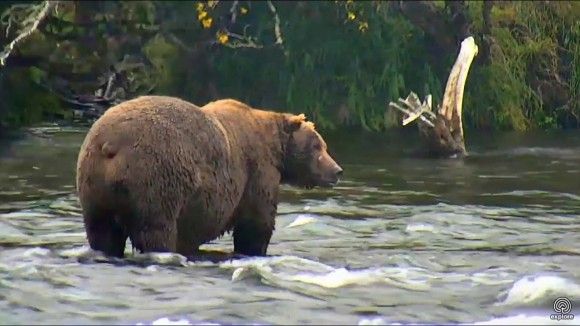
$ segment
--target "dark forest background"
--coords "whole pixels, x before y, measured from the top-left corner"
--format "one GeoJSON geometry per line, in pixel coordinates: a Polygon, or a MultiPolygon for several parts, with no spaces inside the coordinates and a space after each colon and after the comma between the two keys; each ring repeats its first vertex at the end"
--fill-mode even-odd
{"type": "Polygon", "coordinates": [[[234,1],[2,1],[0,5],[0,123],[4,128],[24,126],[46,120],[96,117],[112,104],[143,94],[176,95],[199,105],[218,98],[233,97],[255,106],[305,114],[321,128],[333,129],[346,126],[377,131],[399,126],[397,113],[389,111],[387,103],[414,91],[421,97],[431,93],[435,104],[440,102],[447,77],[464,37],[473,36],[479,49],[468,76],[463,107],[466,128],[521,130],[540,128],[579,128],[580,121],[580,2],[550,1],[234,1]]]}

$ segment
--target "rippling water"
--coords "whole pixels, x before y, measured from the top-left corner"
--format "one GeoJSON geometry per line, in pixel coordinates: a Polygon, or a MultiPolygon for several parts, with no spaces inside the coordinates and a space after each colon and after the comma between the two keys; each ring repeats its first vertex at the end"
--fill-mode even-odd
{"type": "MultiPolygon", "coordinates": [[[[413,144],[419,143],[414,130],[399,135],[327,135],[328,143],[345,170],[345,180],[332,190],[303,190],[283,186],[277,226],[268,252],[272,257],[191,262],[175,254],[139,255],[128,250],[126,260],[110,260],[87,248],[78,202],[74,190],[74,171],[77,153],[84,136],[84,129],[48,127],[36,129],[45,137],[27,136],[0,145],[0,324],[58,323],[229,324],[372,324],[401,323],[562,324],[580,322],[580,136],[579,132],[532,135],[505,134],[498,136],[467,134],[471,156],[464,160],[428,160],[415,156],[413,144]],[[571,300],[575,321],[551,321],[553,301],[561,295],[571,300]]],[[[232,237],[228,235],[203,247],[217,254],[232,251],[232,237]]]]}

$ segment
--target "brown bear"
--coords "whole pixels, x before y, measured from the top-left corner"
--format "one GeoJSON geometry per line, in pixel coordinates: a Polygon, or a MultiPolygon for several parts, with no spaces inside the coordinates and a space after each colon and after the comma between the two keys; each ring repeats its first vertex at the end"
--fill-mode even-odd
{"type": "Polygon", "coordinates": [[[343,170],[327,152],[327,145],[311,122],[307,122],[304,116],[256,109],[232,99],[214,101],[201,108],[178,98],[162,96],[143,96],[122,103],[109,109],[94,123],[86,136],[78,157],[76,183],[89,245],[92,249],[101,251],[110,256],[123,257],[126,240],[130,239],[133,247],[142,252],[176,252],[189,257],[198,252],[198,247],[233,230],[234,254],[265,256],[274,229],[280,183],[304,187],[332,187],[337,183],[343,170]]]}

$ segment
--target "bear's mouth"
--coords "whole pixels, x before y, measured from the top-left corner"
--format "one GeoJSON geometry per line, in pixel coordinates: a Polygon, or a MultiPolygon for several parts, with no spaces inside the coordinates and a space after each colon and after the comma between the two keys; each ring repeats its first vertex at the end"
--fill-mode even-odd
{"type": "Polygon", "coordinates": [[[339,180],[337,179],[333,180],[323,180],[320,182],[319,182],[318,186],[324,188],[331,188],[337,185],[339,180]]]}

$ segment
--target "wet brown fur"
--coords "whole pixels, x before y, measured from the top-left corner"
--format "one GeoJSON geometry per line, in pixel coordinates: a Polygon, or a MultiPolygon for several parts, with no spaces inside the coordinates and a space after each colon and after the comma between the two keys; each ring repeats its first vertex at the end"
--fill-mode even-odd
{"type": "Polygon", "coordinates": [[[342,171],[326,151],[326,145],[312,124],[306,122],[304,116],[258,110],[231,99],[212,102],[201,108],[180,99],[162,96],[143,96],[120,104],[110,109],[94,123],[81,148],[77,164],[77,188],[82,209],[87,237],[91,248],[122,258],[127,237],[140,252],[165,251],[177,252],[184,255],[193,255],[200,245],[233,230],[235,252],[248,255],[265,255],[275,224],[278,199],[278,189],[281,182],[308,187],[321,185],[342,171]]]}

